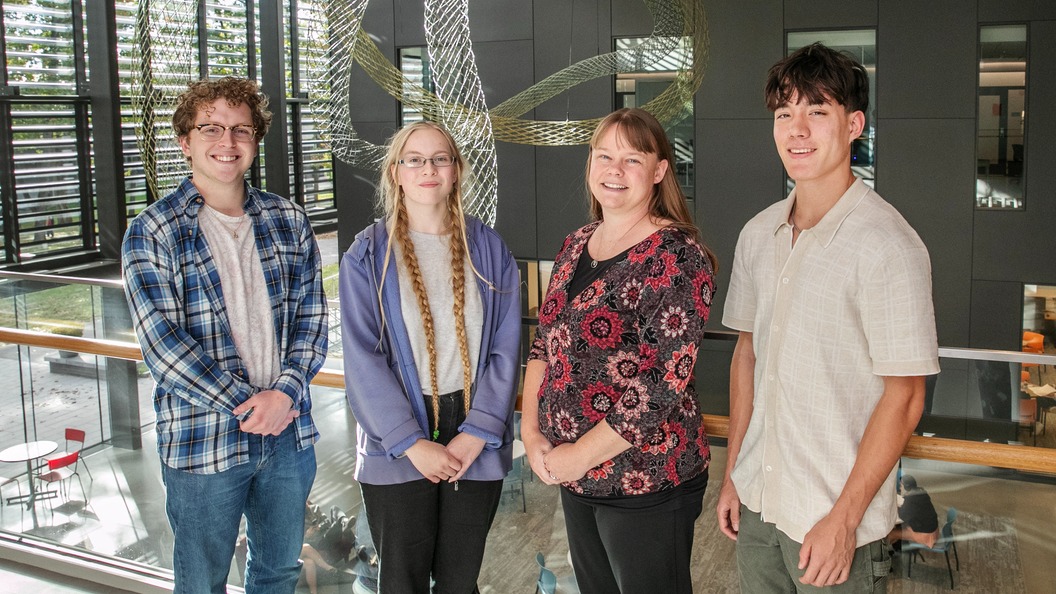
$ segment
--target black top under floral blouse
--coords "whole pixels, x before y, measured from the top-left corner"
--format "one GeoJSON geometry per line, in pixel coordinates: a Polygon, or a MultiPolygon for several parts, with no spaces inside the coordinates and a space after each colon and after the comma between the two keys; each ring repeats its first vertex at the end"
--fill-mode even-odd
{"type": "Polygon", "coordinates": [[[701,474],[708,466],[710,453],[693,385],[693,373],[714,290],[713,270],[701,247],[679,229],[663,227],[629,250],[627,255],[571,300],[567,288],[586,243],[599,224],[594,222],[568,236],[556,258],[547,295],[539,311],[539,325],[528,359],[548,363],[539,394],[539,428],[553,445],[576,441],[603,419],[633,446],[591,470],[581,480],[563,485],[574,492],[592,496],[642,495],[670,489],[701,474]]]}

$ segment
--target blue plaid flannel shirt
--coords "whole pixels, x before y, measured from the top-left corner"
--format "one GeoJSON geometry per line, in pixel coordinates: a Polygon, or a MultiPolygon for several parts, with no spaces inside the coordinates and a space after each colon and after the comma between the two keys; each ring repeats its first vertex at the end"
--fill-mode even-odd
{"type": "Polygon", "coordinates": [[[311,416],[310,382],[325,360],[327,345],[327,306],[323,290],[319,249],[305,212],[292,201],[247,186],[245,209],[251,219],[274,316],[274,327],[280,352],[281,374],[271,386],[251,386],[230,331],[219,275],[196,216],[205,201],[188,177],[177,190],[147,208],[131,222],[121,245],[126,294],[146,364],[156,382],[154,397],[158,449],[162,462],[173,468],[201,474],[217,473],[248,461],[249,434],[242,432],[232,409],[263,389],[277,389],[288,395],[301,415],[295,421],[298,449],[305,449],[319,438],[311,416]]]}

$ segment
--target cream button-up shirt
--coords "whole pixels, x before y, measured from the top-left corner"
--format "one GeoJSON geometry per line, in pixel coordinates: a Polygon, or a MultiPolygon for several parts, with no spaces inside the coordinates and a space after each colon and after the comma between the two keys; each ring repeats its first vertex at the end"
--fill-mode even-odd
{"type": "MultiPolygon", "coordinates": [[[[815,227],[802,231],[793,248],[789,219],[796,192],[757,215],[743,229],[738,240],[722,324],[730,328],[752,333],[755,358],[753,413],[731,476],[743,504],[799,543],[809,530],[831,510],[854,466],[863,432],[884,389],[883,376],[931,375],[939,372],[929,256],[920,238],[898,212],[858,179],[815,227]]],[[[855,534],[859,546],[886,536],[896,519],[894,477],[877,492],[855,534]]]]}

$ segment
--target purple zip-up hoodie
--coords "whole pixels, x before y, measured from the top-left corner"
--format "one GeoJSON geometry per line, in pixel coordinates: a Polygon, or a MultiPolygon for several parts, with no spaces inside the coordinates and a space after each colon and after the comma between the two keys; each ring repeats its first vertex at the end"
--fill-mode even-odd
{"type": "MultiPolygon", "coordinates": [[[[379,290],[388,233],[383,222],[377,222],[359,233],[340,263],[340,289],[343,353],[347,399],[357,422],[357,460],[354,478],[362,483],[383,485],[410,482],[424,477],[403,454],[418,439],[428,439],[428,423],[423,393],[401,310],[396,257],[391,258],[379,305],[379,290]],[[383,330],[381,310],[385,312],[383,330]]],[[[471,260],[479,272],[495,286],[494,290],[474,275],[475,285],[480,292],[483,306],[483,323],[480,354],[474,381],[470,410],[459,430],[486,440],[484,449],[462,478],[466,480],[501,480],[512,467],[513,418],[516,386],[519,377],[521,321],[519,275],[513,256],[497,233],[474,217],[466,217],[466,228],[471,260]]]]}

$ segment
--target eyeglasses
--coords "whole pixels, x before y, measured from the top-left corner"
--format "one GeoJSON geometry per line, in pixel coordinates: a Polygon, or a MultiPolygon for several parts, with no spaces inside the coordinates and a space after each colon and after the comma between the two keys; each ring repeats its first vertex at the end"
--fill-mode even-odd
{"type": "Polygon", "coordinates": [[[453,164],[453,158],[449,155],[438,155],[431,158],[419,157],[411,157],[399,160],[397,163],[409,168],[421,168],[425,166],[426,162],[431,162],[436,167],[447,167],[453,164]]]}
{"type": "Polygon", "coordinates": [[[193,127],[199,131],[202,139],[208,141],[216,141],[221,139],[227,130],[232,130],[232,139],[238,142],[256,142],[255,127],[244,125],[224,126],[216,124],[200,124],[193,127]]]}

